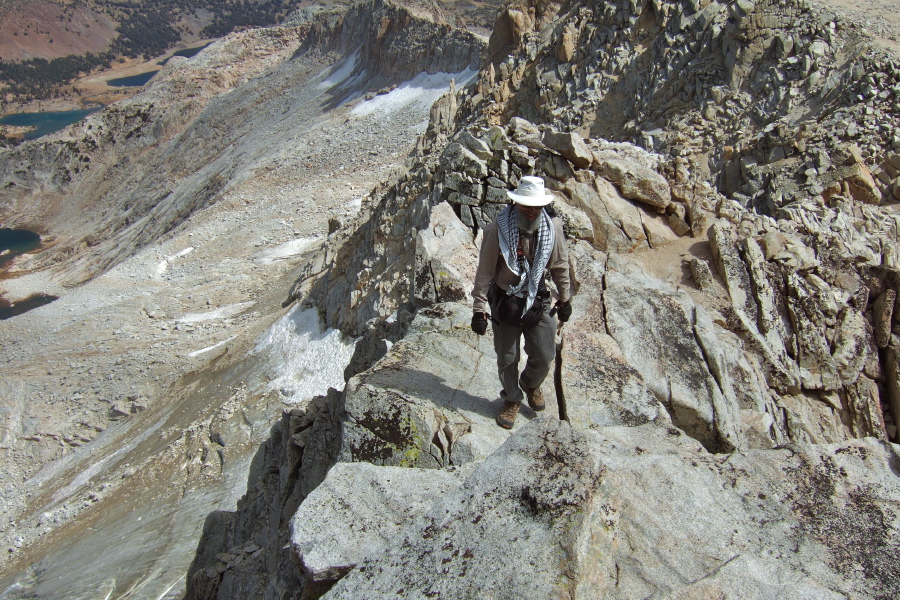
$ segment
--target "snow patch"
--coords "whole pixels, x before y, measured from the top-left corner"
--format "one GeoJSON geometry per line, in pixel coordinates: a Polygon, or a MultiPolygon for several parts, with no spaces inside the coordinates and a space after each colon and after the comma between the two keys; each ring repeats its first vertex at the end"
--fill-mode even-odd
{"type": "Polygon", "coordinates": [[[361,211],[363,197],[359,197],[350,200],[343,205],[342,208],[355,214],[361,211]]]}
{"type": "Polygon", "coordinates": [[[325,79],[317,85],[318,89],[330,88],[344,82],[352,73],[359,61],[359,52],[358,50],[343,60],[336,63],[330,67],[331,71],[326,79],[325,79]]]}
{"type": "Polygon", "coordinates": [[[415,103],[430,107],[438,98],[446,93],[450,87],[451,80],[455,80],[456,87],[461,88],[468,84],[478,73],[469,68],[459,73],[447,73],[441,72],[433,74],[421,73],[411,80],[402,84],[387,94],[379,95],[372,99],[357,104],[351,111],[352,116],[365,116],[378,111],[386,113],[395,112],[415,103]]]}
{"type": "Polygon", "coordinates": [[[187,255],[194,251],[194,247],[187,247],[175,254],[167,257],[166,260],[170,262],[176,259],[187,255]]]}
{"type": "Polygon", "coordinates": [[[167,257],[158,263],[154,271],[154,277],[158,279],[165,273],[171,263],[175,260],[189,254],[194,251],[195,247],[187,247],[173,255],[167,257]]]}
{"type": "Polygon", "coordinates": [[[195,351],[189,353],[188,356],[192,358],[203,354],[213,350],[233,340],[238,336],[234,335],[226,339],[211,346],[195,351]]]}
{"type": "Polygon", "coordinates": [[[177,320],[178,323],[184,323],[189,324],[219,319],[227,318],[236,315],[255,304],[254,302],[245,302],[221,307],[215,310],[204,313],[187,313],[177,320]]]}
{"type": "Polygon", "coordinates": [[[254,260],[263,264],[271,264],[277,261],[300,255],[319,243],[323,239],[320,237],[314,237],[310,238],[300,238],[286,242],[272,249],[267,250],[257,254],[254,260]]]}
{"type": "Polygon", "coordinates": [[[300,305],[295,305],[259,339],[252,353],[266,360],[268,381],[266,390],[277,390],[294,402],[301,402],[317,395],[324,395],[330,387],[341,390],[344,386],[344,371],[354,352],[356,340],[346,337],[335,329],[322,329],[318,313],[315,309],[300,310],[300,305]]]}

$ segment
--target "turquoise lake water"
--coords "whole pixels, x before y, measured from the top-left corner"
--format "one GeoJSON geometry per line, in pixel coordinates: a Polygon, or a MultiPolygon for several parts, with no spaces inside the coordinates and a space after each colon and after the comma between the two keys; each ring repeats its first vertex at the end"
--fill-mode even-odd
{"type": "Polygon", "coordinates": [[[40,235],[33,231],[21,229],[0,228],[0,268],[16,256],[36,249],[40,247],[41,240],[40,235]]]}
{"type": "Polygon", "coordinates": [[[0,118],[0,124],[16,126],[35,127],[35,129],[24,134],[24,140],[34,139],[61,129],[80,120],[99,109],[100,107],[83,110],[52,112],[28,113],[17,113],[0,118]]]}
{"type": "MultiPolygon", "coordinates": [[[[40,235],[32,231],[21,229],[0,228],[0,268],[17,255],[37,249],[40,245],[41,241],[40,235]]],[[[5,320],[56,300],[57,296],[37,294],[13,305],[4,298],[0,297],[0,320],[5,320]]]]}
{"type": "Polygon", "coordinates": [[[159,70],[153,70],[132,76],[113,79],[109,80],[106,84],[112,87],[137,87],[145,85],[151,78],[159,72],[159,70]]]}
{"type": "Polygon", "coordinates": [[[18,253],[23,253],[37,248],[40,244],[41,239],[39,234],[32,231],[21,229],[0,228],[0,252],[7,250],[11,250],[18,253]]]}

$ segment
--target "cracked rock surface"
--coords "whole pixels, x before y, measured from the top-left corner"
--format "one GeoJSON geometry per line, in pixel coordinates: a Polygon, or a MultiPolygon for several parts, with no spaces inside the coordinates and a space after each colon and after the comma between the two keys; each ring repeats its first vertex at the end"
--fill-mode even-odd
{"type": "Polygon", "coordinates": [[[803,2],[616,2],[514,2],[501,11],[480,63],[481,42],[412,9],[379,2],[228,38],[193,62],[176,61],[158,85],[67,133],[2,155],[3,209],[29,223],[31,207],[52,212],[55,245],[16,261],[15,277],[0,282],[8,295],[61,288],[61,300],[10,321],[10,353],[0,389],[8,398],[2,439],[15,475],[5,483],[4,587],[21,596],[144,595],[151,598],[606,597],[892,598],[899,594],[897,417],[900,413],[900,252],[897,202],[897,58],[874,48],[855,20],[803,2]],[[543,175],[564,225],[575,286],[572,320],[562,328],[561,384],[572,423],[559,423],[555,385],[543,383],[548,409],[539,416],[524,407],[511,432],[494,424],[500,400],[491,339],[469,331],[471,280],[483,229],[507,203],[506,192],[526,174],[543,175]],[[98,558],[77,583],[65,579],[86,547],[98,558]],[[68,344],[83,344],[96,361],[73,360],[68,344]],[[334,376],[317,392],[290,383],[334,376]],[[66,407],[66,420],[42,421],[56,404],[66,407]],[[284,339],[303,347],[302,359],[285,350],[284,339]],[[331,354],[305,356],[324,344],[331,354]],[[109,543],[126,531],[129,544],[109,543]]]}
{"type": "Polygon", "coordinates": [[[893,520],[900,495],[894,470],[898,456],[894,447],[871,439],[834,446],[794,446],[780,450],[711,455],[677,431],[650,424],[634,428],[610,427],[597,431],[578,429],[552,419],[539,418],[520,430],[478,467],[460,487],[435,497],[433,506],[394,538],[384,552],[367,559],[334,586],[323,598],[471,597],[544,598],[567,594],[579,598],[634,598],[660,594],[668,597],[839,598],[855,595],[886,598],[897,592],[897,540],[883,528],[884,519],[893,520]],[[853,563],[866,566],[850,575],[845,569],[853,563]]]}

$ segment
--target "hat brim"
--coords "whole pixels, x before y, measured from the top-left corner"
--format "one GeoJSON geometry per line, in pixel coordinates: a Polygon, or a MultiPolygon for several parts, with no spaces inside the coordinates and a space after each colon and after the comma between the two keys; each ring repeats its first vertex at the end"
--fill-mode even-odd
{"type": "Polygon", "coordinates": [[[554,197],[552,194],[548,194],[541,196],[526,196],[517,194],[513,191],[507,190],[507,196],[515,202],[522,205],[536,207],[545,206],[554,201],[554,197]]]}

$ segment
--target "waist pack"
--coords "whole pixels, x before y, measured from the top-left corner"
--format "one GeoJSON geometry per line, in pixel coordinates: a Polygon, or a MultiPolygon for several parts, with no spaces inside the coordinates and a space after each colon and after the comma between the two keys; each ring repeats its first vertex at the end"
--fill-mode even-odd
{"type": "Polygon", "coordinates": [[[488,299],[492,307],[494,318],[504,323],[526,328],[534,327],[539,323],[544,313],[545,303],[549,296],[542,281],[535,299],[528,311],[524,310],[527,298],[513,295],[509,295],[492,281],[488,293],[488,299]]]}

